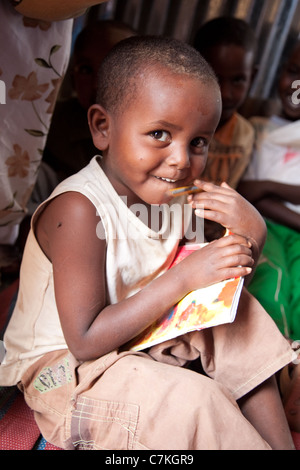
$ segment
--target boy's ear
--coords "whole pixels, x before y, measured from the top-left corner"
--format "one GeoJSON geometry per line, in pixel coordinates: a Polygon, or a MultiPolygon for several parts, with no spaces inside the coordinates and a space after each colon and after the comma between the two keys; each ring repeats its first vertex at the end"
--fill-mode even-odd
{"type": "Polygon", "coordinates": [[[101,106],[96,103],[89,108],[88,113],[88,122],[94,145],[98,149],[103,151],[107,149],[109,144],[109,127],[110,119],[108,114],[106,110],[101,106]]]}

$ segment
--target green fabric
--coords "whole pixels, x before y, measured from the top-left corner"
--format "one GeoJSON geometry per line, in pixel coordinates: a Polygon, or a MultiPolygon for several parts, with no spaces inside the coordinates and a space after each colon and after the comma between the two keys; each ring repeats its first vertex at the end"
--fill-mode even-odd
{"type": "Polygon", "coordinates": [[[256,297],[275,322],[282,333],[289,338],[296,340],[300,340],[300,233],[286,227],[267,220],[266,222],[268,231],[267,238],[260,260],[253,278],[249,287],[249,291],[256,297]]]}

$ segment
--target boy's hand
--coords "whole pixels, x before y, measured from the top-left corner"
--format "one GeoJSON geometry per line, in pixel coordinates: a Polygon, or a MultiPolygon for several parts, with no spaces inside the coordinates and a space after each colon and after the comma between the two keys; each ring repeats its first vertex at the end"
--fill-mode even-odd
{"type": "Polygon", "coordinates": [[[254,206],[241,196],[240,194],[225,183],[218,186],[211,183],[197,180],[194,184],[203,190],[199,193],[188,196],[189,202],[195,210],[195,215],[218,223],[233,233],[244,237],[251,242],[254,259],[257,261],[264,244],[266,235],[266,226],[264,220],[254,206]]]}
{"type": "Polygon", "coordinates": [[[173,268],[180,269],[180,274],[182,281],[187,283],[186,289],[189,291],[204,287],[231,278],[247,276],[251,273],[254,262],[252,255],[251,244],[245,237],[233,234],[211,242],[190,255],[173,268]]]}

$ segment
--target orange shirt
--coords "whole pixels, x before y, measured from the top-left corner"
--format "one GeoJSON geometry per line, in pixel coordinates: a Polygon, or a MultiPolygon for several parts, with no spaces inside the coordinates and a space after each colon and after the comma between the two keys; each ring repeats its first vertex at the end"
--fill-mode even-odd
{"type": "Polygon", "coordinates": [[[219,184],[225,182],[235,189],[239,182],[249,163],[253,149],[254,141],[254,130],[251,124],[247,120],[237,113],[235,113],[230,120],[217,130],[212,140],[209,148],[207,165],[201,178],[219,184]]]}

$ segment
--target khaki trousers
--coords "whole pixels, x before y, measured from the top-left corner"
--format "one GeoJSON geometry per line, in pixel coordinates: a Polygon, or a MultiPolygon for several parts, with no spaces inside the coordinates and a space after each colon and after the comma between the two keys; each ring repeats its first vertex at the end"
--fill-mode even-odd
{"type": "Polygon", "coordinates": [[[244,290],[240,302],[236,319],[234,323],[192,333],[166,342],[152,348],[146,353],[134,353],[130,351],[115,351],[91,362],[79,363],[67,350],[49,353],[35,363],[25,374],[20,385],[29,406],[34,410],[36,420],[44,437],[50,442],[65,449],[149,450],[264,450],[270,448],[241,413],[236,400],[249,392],[291,361],[294,353],[271,319],[256,300],[244,290]],[[204,373],[200,374],[187,368],[188,362],[200,360],[204,373]]]}

